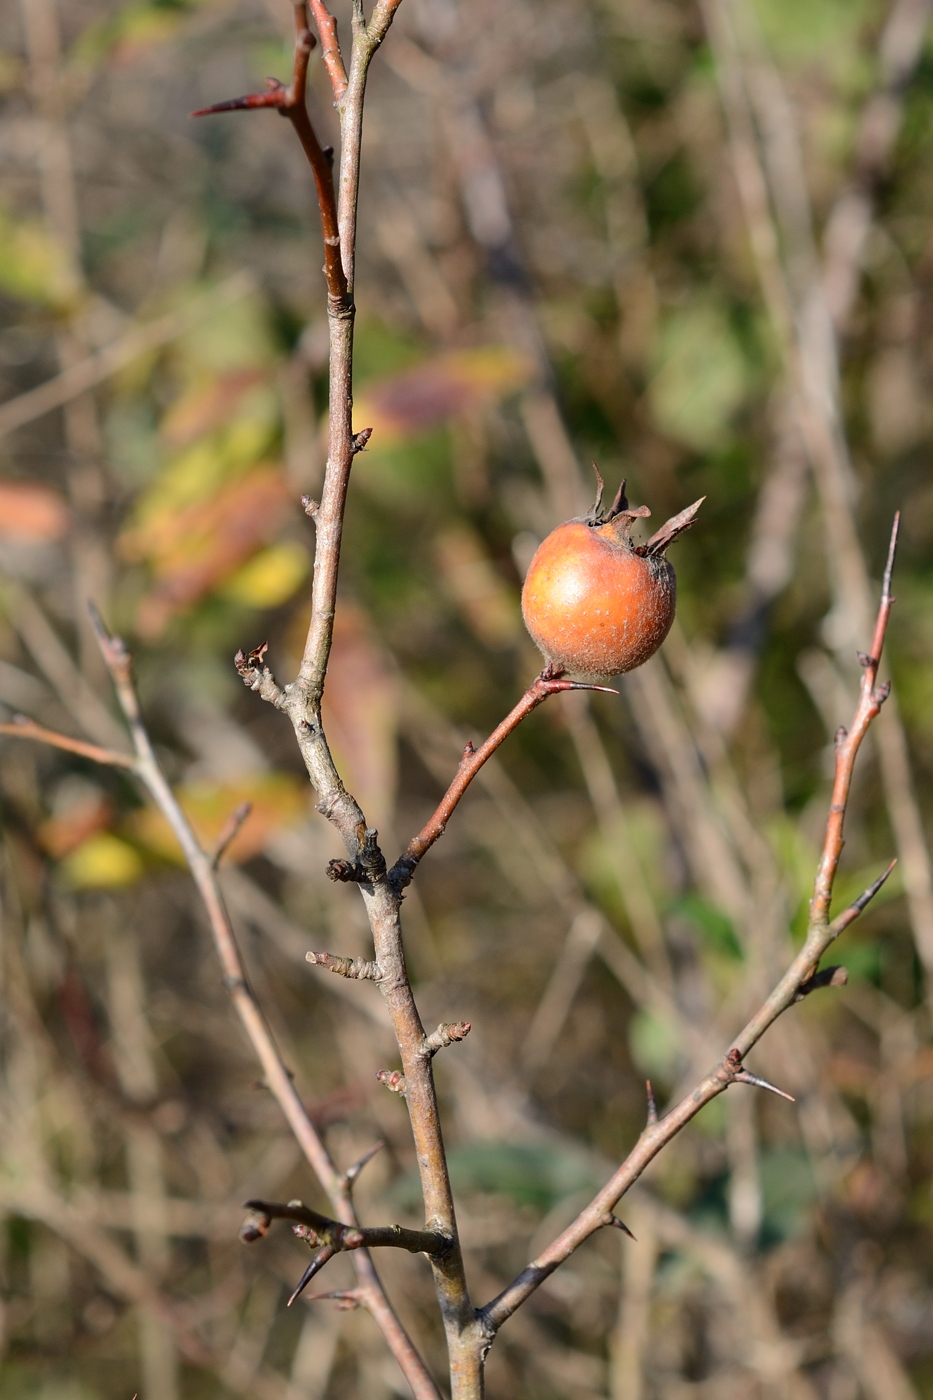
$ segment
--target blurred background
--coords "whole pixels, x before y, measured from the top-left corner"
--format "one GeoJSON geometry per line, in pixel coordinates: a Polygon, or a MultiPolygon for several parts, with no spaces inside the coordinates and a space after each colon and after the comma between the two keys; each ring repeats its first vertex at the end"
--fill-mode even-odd
{"type": "MultiPolygon", "coordinates": [[[[594,1237],[502,1331],[488,1368],[491,1400],[900,1400],[933,1396],[933,891],[923,829],[933,771],[933,488],[930,477],[933,286],[933,55],[926,0],[406,0],[373,69],[366,127],[358,286],[357,425],[375,430],[354,468],[326,713],[340,768],[392,857],[444,791],[465,740],[485,737],[541,665],[519,619],[520,579],[540,538],[593,500],[592,459],[660,522],[704,494],[699,525],[671,551],[681,584],[678,620],[661,656],[620,683],[620,697],[559,697],[535,713],[483,771],[404,901],[411,968],[425,1021],[472,1020],[471,1038],[436,1061],[473,1296],[484,1302],[576,1213],[641,1132],[648,1075],[662,1108],[723,1052],[800,940],[828,800],[833,732],[850,718],[894,509],[904,510],[889,652],[896,692],[858,762],[836,908],[899,856],[899,869],[834,952],[850,981],[791,1010],[748,1061],[798,1103],[737,1087],[708,1107],[657,1161],[620,1211],[638,1238],[594,1237]]],[[[289,724],[240,685],[231,655],[267,640],[279,680],[294,674],[305,630],[313,533],[297,501],[320,487],[325,449],[326,332],[319,232],[308,170],[290,129],[268,112],[189,121],[188,111],[289,76],[291,7],[283,0],[23,0],[0,11],[0,572],[1,718],[19,713],[96,743],[126,744],[85,614],[89,596],[133,645],[145,710],[165,768],[205,843],[240,803],[253,803],[222,875],[255,988],[307,1104],[343,1166],[384,1138],[357,1191],[364,1222],[421,1219],[405,1106],[374,1079],[398,1060],[376,990],[308,967],[305,950],[368,954],[359,895],[323,876],[337,838],[315,812],[289,724]]],[[[231,1011],[194,890],[167,828],[124,776],[67,754],[2,738],[2,1101],[0,1116],[1,1393],[26,1400],[384,1400],[407,1391],[370,1319],[322,1301],[283,1307],[308,1255],[283,1227],[249,1248],[236,1240],[246,1197],[322,1203],[231,1011]]],[[[437,1375],[444,1352],[426,1263],[386,1249],[377,1265],[437,1375]]],[[[309,99],[323,141],[338,135],[318,54],[309,99]]],[[[320,1286],[346,1285],[350,1265],[336,1259],[320,1286]]]]}

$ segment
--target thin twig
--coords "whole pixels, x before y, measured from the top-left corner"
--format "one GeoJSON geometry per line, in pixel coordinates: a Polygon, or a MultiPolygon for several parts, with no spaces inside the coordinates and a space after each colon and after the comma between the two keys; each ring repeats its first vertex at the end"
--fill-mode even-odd
{"type": "Polygon", "coordinates": [[[550,666],[542,671],[525,692],[513,709],[477,750],[470,742],[466,746],[456,774],[443,798],[426,824],[410,842],[389,873],[389,881],[400,891],[410,882],[413,874],[423,856],[444,832],[448,820],[478,772],[504,741],[533,710],[551,695],[568,691],[585,690],[616,694],[611,688],[566,680],[550,666]]]}
{"type": "Polygon", "coordinates": [[[24,716],[16,715],[11,723],[0,723],[0,734],[35,740],[89,759],[100,764],[135,769],[138,761],[131,755],[121,753],[78,740],[49,729],[24,716]]]}
{"type": "MultiPolygon", "coordinates": [[[[143,721],[132,675],[130,654],[122,640],[111,635],[96,610],[91,610],[92,622],[136,751],[135,771],[166,818],[180,844],[204,904],[230,997],[262,1066],[264,1080],[278,1102],[295,1137],[326,1192],[337,1217],[347,1226],[359,1226],[347,1183],[331,1159],[300,1098],[248,984],[236,940],[209,855],[202,850],[159,765],[143,721]]],[[[362,1296],[408,1380],[416,1400],[440,1400],[440,1396],[421,1359],[391,1308],[368,1252],[364,1248],[353,1253],[362,1296]]]]}
{"type": "Polygon", "coordinates": [[[348,81],[339,43],[336,19],[332,16],[323,0],[309,0],[309,6],[319,33],[322,47],[322,59],[333,89],[335,103],[339,103],[346,90],[348,81]]]}
{"type": "Polygon", "coordinates": [[[252,811],[252,802],[244,801],[238,805],[228,817],[218,837],[210,856],[212,868],[218,869],[224,855],[236,837],[252,811]]]}

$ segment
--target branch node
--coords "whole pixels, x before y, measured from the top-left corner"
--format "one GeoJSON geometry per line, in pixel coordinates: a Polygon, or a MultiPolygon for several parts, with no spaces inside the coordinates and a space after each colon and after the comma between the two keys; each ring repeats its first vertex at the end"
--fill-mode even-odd
{"type": "Polygon", "coordinates": [[[741,1083],[767,1090],[791,1102],[797,1101],[793,1097],[762,1078],[747,1071],[743,1066],[741,1053],[736,1047],[728,1052],[724,1062],[724,1066],[730,1083],[741,1083]]]}
{"type": "Polygon", "coordinates": [[[432,1057],[441,1049],[464,1040],[472,1028],[472,1023],[465,1022],[441,1023],[433,1033],[425,1038],[422,1044],[422,1053],[428,1057],[432,1057]]]}
{"type": "Polygon", "coordinates": [[[839,726],[834,735],[834,749],[838,752],[848,736],[848,732],[845,726],[839,726]]]}
{"type": "Polygon", "coordinates": [[[617,1228],[624,1232],[628,1237],[637,1242],[636,1238],[627,1225],[620,1219],[611,1213],[604,1217],[603,1226],[617,1228]]]}
{"type": "Polygon", "coordinates": [[[870,655],[861,651],[857,651],[856,655],[860,666],[865,670],[878,665],[878,660],[870,655]]]}
{"type": "Polygon", "coordinates": [[[266,642],[246,653],[239,649],[233,659],[238,674],[248,688],[279,709],[284,709],[286,702],[285,693],[278,685],[264,659],[269,644],[266,642]]]}
{"type": "Polygon", "coordinates": [[[310,495],[302,495],[300,499],[303,510],[306,515],[313,520],[315,520],[319,510],[319,503],[313,499],[310,495]]]}
{"type": "Polygon", "coordinates": [[[329,861],[326,870],[327,877],[333,882],[354,883],[359,883],[363,881],[364,875],[360,865],[345,859],[340,858],[329,861]]]}
{"type": "Polygon", "coordinates": [[[336,974],[350,979],[379,981],[382,976],[382,971],[378,963],[360,958],[341,958],[326,952],[309,951],[306,955],[306,961],[314,965],[322,967],[336,974]]]}
{"type": "Polygon", "coordinates": [[[376,1072],[376,1079],[392,1092],[404,1098],[406,1094],[406,1082],[405,1075],[400,1071],[393,1071],[384,1069],[376,1072]]]}
{"type": "Polygon", "coordinates": [[[363,451],[371,438],[374,430],[370,427],[362,429],[353,435],[351,444],[353,455],[357,454],[363,451]]]}

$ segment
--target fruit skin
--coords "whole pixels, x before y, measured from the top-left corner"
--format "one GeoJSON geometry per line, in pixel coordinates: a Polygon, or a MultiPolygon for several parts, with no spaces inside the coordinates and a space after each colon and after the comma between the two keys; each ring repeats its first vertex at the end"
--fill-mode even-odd
{"type": "Polygon", "coordinates": [[[590,515],[560,524],[541,544],[532,559],[522,592],[522,613],[530,635],[551,664],[569,672],[604,678],[629,671],[647,661],[659,648],[674,621],[677,579],[663,551],[693,520],[700,501],[666,523],[646,545],[636,546],[628,536],[633,520],[649,513],[645,507],[628,510],[623,484],[607,520],[598,515],[599,500],[590,515]]]}

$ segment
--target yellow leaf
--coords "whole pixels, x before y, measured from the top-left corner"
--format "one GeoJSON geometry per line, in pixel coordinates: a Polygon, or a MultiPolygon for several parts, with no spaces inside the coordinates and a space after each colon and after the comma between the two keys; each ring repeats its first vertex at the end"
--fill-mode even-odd
{"type": "MultiPolygon", "coordinates": [[[[250,803],[252,810],[231,844],[224,859],[236,862],[248,859],[262,851],[270,838],[283,827],[301,821],[307,810],[309,789],[306,784],[284,774],[261,774],[237,784],[224,785],[206,782],[191,783],[178,789],[175,796],[203,846],[208,849],[216,843],[233,811],[245,801],[250,803]]],[[[164,817],[157,809],[149,807],[133,815],[128,827],[135,839],[159,856],[180,863],[184,861],[176,839],[164,817]]]]}
{"type": "Polygon", "coordinates": [[[272,546],[259,553],[225,583],[220,591],[225,598],[259,608],[276,607],[291,597],[307,576],[309,569],[308,552],[296,542],[284,542],[272,546]]]}
{"type": "Polygon", "coordinates": [[[13,297],[63,309],[77,297],[78,287],[67,252],[64,247],[52,238],[39,223],[29,220],[17,221],[0,208],[0,289],[13,297]]]}
{"type": "Polygon", "coordinates": [[[77,888],[116,888],[134,883],[143,873],[144,867],[141,857],[131,845],[108,832],[100,832],[84,842],[61,862],[60,869],[70,884],[77,888]]]}
{"type": "Polygon", "coordinates": [[[377,446],[400,440],[504,397],[527,384],[533,371],[529,361],[507,347],[489,346],[474,349],[450,352],[389,378],[367,384],[356,399],[355,422],[374,428],[374,441],[377,446]]]}

